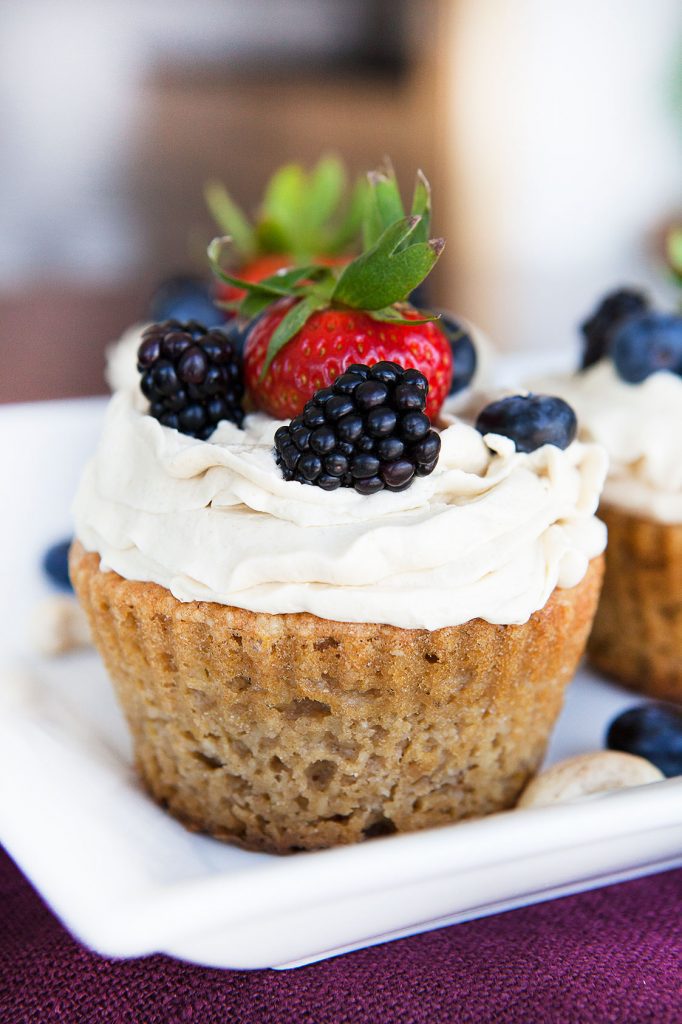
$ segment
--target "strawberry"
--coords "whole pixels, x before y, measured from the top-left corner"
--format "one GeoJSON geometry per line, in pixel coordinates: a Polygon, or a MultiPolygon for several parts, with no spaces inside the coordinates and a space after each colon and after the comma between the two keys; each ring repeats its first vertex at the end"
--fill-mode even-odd
{"type": "Polygon", "coordinates": [[[289,419],[301,412],[305,403],[318,390],[329,385],[352,363],[373,364],[383,360],[400,362],[401,367],[419,369],[429,380],[430,387],[425,412],[434,420],[449,390],[452,374],[451,348],[440,327],[434,322],[421,322],[417,311],[406,306],[402,311],[407,323],[388,323],[375,320],[368,313],[350,309],[323,309],[312,314],[303,327],[275,356],[266,375],[261,379],[271,338],[293,304],[293,299],[280,299],[260,317],[248,336],[244,353],[245,383],[251,395],[256,397],[260,409],[278,419],[289,419]]]}
{"type": "MultiPolygon", "coordinates": [[[[346,195],[346,173],[340,161],[333,157],[323,157],[309,173],[296,163],[282,166],[268,182],[257,218],[252,224],[219,182],[209,182],[205,190],[205,198],[210,211],[220,227],[231,239],[231,264],[239,269],[239,278],[252,284],[269,277],[282,268],[304,265],[314,260],[322,264],[337,265],[347,261],[346,250],[357,245],[366,189],[365,181],[359,181],[350,196],[346,195]]],[[[216,294],[218,301],[233,306],[244,298],[245,290],[226,282],[217,282],[216,294]]]]}
{"type": "Polygon", "coordinates": [[[244,318],[258,317],[248,334],[244,352],[244,372],[251,399],[260,408],[279,418],[290,418],[301,412],[306,401],[320,388],[329,385],[351,363],[372,364],[386,359],[423,372],[430,384],[426,413],[434,419],[450,389],[452,377],[452,354],[450,344],[435,315],[420,313],[407,303],[408,296],[428,275],[445,245],[442,239],[429,240],[430,190],[424,175],[418,173],[410,216],[406,216],[393,171],[390,167],[370,175],[363,225],[364,252],[341,268],[317,263],[284,270],[254,284],[223,271],[220,264],[225,239],[215,239],[209,248],[209,259],[218,278],[247,292],[238,309],[244,318]]]}

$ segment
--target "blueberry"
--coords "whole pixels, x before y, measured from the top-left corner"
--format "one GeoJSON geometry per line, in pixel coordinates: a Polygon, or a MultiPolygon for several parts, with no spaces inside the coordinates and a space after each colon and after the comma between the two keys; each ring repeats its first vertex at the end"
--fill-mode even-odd
{"type": "Polygon", "coordinates": [[[155,321],[164,321],[170,319],[181,321],[197,320],[207,326],[222,325],[225,319],[224,313],[215,306],[211,294],[211,285],[203,279],[187,275],[178,275],[162,282],[156,289],[150,301],[150,318],[155,321]]]}
{"type": "Polygon", "coordinates": [[[482,410],[476,421],[476,428],[483,435],[490,433],[506,436],[514,441],[518,452],[531,452],[546,444],[550,444],[562,449],[567,448],[576,437],[577,423],[574,411],[566,402],[555,396],[529,394],[510,396],[491,403],[482,410]]]}
{"type": "Polygon", "coordinates": [[[437,322],[445,334],[450,344],[453,361],[453,375],[450,394],[455,394],[461,391],[471,383],[477,367],[477,353],[469,332],[450,314],[442,311],[440,318],[437,322]]]}
{"type": "Polygon", "coordinates": [[[665,776],[670,777],[682,774],[682,709],[671,704],[659,703],[650,703],[633,707],[619,715],[610,725],[607,733],[606,744],[608,748],[641,756],[656,765],[665,776]]]}
{"type": "Polygon", "coordinates": [[[53,584],[62,589],[73,590],[69,576],[68,567],[68,553],[72,542],[69,538],[54,544],[48,548],[44,554],[42,561],[43,570],[53,584]]]}
{"type": "Polygon", "coordinates": [[[582,368],[586,369],[610,353],[613,331],[629,317],[647,310],[649,306],[649,300],[642,292],[629,288],[621,288],[606,295],[591,316],[580,325],[584,341],[582,368]]]}
{"type": "Polygon", "coordinates": [[[225,334],[232,344],[235,352],[240,356],[243,354],[244,347],[249,334],[260,318],[261,313],[249,320],[236,316],[229,320],[223,329],[225,334]]]}
{"type": "Polygon", "coordinates": [[[612,339],[611,354],[618,373],[623,380],[630,383],[639,383],[655,372],[666,371],[682,375],[682,316],[655,312],[646,312],[631,316],[615,328],[612,339]]]}

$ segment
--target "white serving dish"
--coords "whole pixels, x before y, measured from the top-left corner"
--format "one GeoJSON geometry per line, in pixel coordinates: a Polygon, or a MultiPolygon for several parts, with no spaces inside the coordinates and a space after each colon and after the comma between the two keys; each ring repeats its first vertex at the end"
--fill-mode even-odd
{"type": "MultiPolygon", "coordinates": [[[[114,956],[137,956],[158,951],[207,965],[242,968],[294,966],[351,949],[682,864],[682,778],[559,807],[502,814],[437,830],[376,840],[358,846],[281,858],[244,852],[186,831],[150,801],[134,778],[126,730],[97,657],[89,651],[50,660],[31,654],[26,625],[35,601],[49,591],[39,572],[39,555],[48,543],[69,532],[69,503],[82,462],[96,442],[104,401],[93,399],[0,408],[0,477],[5,485],[0,511],[0,582],[4,608],[0,621],[0,839],[71,932],[99,952],[114,956]]],[[[583,670],[571,688],[547,761],[601,747],[607,721],[638,698],[583,670]]]]}

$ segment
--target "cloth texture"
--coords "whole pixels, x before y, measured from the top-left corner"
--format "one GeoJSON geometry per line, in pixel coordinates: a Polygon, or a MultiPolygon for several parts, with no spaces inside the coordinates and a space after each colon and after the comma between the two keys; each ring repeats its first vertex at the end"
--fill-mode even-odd
{"type": "Polygon", "coordinates": [[[6,854],[0,851],[0,1024],[439,1024],[682,1024],[682,869],[388,943],[293,971],[224,971],[191,966],[161,955],[126,961],[107,960],[88,951],[68,934],[6,854]]]}

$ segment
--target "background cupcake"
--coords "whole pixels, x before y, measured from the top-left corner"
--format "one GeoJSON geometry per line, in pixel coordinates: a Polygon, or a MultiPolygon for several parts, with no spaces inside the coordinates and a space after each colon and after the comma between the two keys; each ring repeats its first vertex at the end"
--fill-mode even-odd
{"type": "Polygon", "coordinates": [[[597,668],[646,693],[674,700],[682,700],[682,316],[652,310],[645,295],[634,290],[624,289],[607,296],[582,328],[585,340],[584,366],[574,377],[541,382],[566,398],[577,411],[581,439],[599,442],[608,452],[610,465],[599,514],[609,528],[609,541],[604,589],[589,644],[589,654],[597,668]]]}

